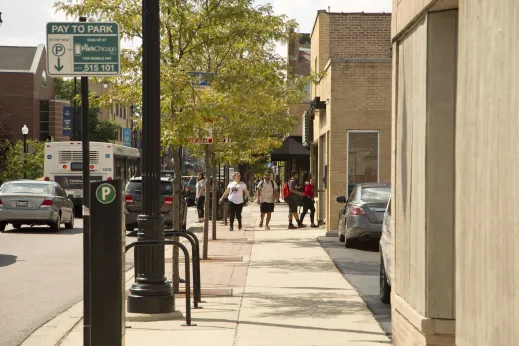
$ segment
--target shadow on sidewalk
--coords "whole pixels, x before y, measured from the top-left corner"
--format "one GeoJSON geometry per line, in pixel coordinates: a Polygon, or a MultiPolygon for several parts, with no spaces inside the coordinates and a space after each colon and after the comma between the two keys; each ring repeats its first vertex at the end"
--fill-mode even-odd
{"type": "Polygon", "coordinates": [[[246,292],[243,298],[255,300],[254,306],[267,311],[263,312],[258,312],[258,317],[275,317],[283,319],[289,319],[300,316],[319,318],[330,318],[334,316],[343,316],[346,314],[354,314],[360,311],[365,311],[366,307],[364,301],[349,301],[345,302],[336,292],[320,292],[291,295],[266,293],[246,292]]]}
{"type": "MultiPolygon", "coordinates": [[[[280,239],[255,239],[255,246],[260,246],[263,244],[288,244],[293,245],[293,248],[301,247],[302,248],[320,248],[321,246],[315,239],[287,238],[280,239]]],[[[271,232],[270,230],[266,232],[271,232]]]]}
{"type": "MultiPolygon", "coordinates": [[[[340,329],[326,328],[306,326],[295,325],[291,324],[269,323],[265,323],[248,321],[240,320],[237,324],[251,325],[273,327],[285,328],[296,329],[300,329],[320,331],[328,331],[337,332],[352,333],[368,335],[386,335],[382,332],[374,332],[358,330],[350,329],[340,329]]],[[[236,320],[219,319],[201,318],[197,318],[195,322],[217,322],[232,323],[236,323],[236,320]]],[[[391,344],[391,342],[389,341],[380,342],[378,343],[386,343],[391,344]]]]}
{"type": "Polygon", "coordinates": [[[294,260],[295,259],[285,260],[271,260],[252,263],[249,266],[249,268],[266,268],[271,269],[269,273],[290,274],[285,271],[308,272],[315,272],[319,273],[328,272],[336,272],[337,270],[334,265],[327,261],[320,261],[315,259],[309,259],[301,258],[294,260]]]}

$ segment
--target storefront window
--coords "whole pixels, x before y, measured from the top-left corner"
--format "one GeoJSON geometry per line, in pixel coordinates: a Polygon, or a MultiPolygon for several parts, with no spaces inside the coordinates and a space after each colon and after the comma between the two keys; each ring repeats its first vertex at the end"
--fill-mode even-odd
{"type": "Polygon", "coordinates": [[[368,182],[378,182],[379,152],[379,132],[355,131],[348,131],[348,184],[352,184],[368,182]]]}

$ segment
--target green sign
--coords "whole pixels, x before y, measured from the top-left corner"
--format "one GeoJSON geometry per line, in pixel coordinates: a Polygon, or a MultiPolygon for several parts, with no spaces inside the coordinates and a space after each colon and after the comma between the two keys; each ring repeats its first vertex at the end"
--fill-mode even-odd
{"type": "Polygon", "coordinates": [[[115,199],[116,195],[116,191],[114,187],[112,185],[108,184],[101,184],[96,190],[96,197],[99,202],[103,204],[107,204],[112,203],[115,199]]]}
{"type": "Polygon", "coordinates": [[[66,76],[70,77],[85,76],[114,76],[120,74],[120,66],[119,27],[117,23],[72,22],[64,23],[47,23],[47,71],[50,76],[66,76]]]}

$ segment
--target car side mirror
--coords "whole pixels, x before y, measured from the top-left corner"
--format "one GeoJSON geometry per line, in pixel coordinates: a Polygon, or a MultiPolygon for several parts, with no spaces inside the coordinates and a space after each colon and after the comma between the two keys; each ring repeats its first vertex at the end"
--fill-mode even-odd
{"type": "Polygon", "coordinates": [[[340,196],[336,198],[336,201],[339,203],[347,203],[347,200],[345,196],[340,196]]]}

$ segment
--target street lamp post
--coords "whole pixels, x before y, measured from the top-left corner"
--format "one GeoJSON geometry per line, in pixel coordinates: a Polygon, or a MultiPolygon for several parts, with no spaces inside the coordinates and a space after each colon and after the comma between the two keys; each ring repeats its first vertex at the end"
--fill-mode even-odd
{"type": "MultiPolygon", "coordinates": [[[[143,124],[142,161],[143,215],[138,216],[138,241],[153,240],[165,240],[164,233],[163,217],[160,211],[161,206],[160,195],[160,127],[160,13],[159,0],[143,0],[142,5],[143,41],[143,124]]],[[[153,314],[174,312],[174,297],[171,283],[167,282],[165,276],[165,257],[163,245],[154,246],[137,247],[135,251],[135,282],[130,289],[130,293],[128,297],[128,312],[153,314]]]]}
{"type": "Polygon", "coordinates": [[[23,177],[25,180],[27,175],[26,172],[26,163],[27,145],[27,136],[29,132],[29,130],[27,126],[25,124],[21,129],[24,140],[23,145],[23,177]]]}

